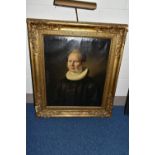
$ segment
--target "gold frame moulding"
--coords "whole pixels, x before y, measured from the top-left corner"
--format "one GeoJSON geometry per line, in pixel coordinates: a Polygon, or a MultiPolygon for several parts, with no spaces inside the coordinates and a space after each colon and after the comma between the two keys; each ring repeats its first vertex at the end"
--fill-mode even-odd
{"type": "Polygon", "coordinates": [[[27,19],[28,35],[29,48],[32,73],[33,89],[34,93],[35,109],[37,116],[42,117],[110,117],[112,114],[112,109],[115,93],[119,71],[125,43],[126,35],[128,31],[128,25],[124,24],[95,23],[91,23],[81,22],[79,23],[67,21],[59,21],[39,19],[27,19]],[[89,38],[106,39],[110,39],[111,43],[110,42],[109,54],[107,58],[106,74],[105,79],[100,106],[49,106],[47,103],[47,90],[46,88],[47,86],[46,80],[45,53],[44,36],[76,37],[84,38],[85,37],[89,38]]]}

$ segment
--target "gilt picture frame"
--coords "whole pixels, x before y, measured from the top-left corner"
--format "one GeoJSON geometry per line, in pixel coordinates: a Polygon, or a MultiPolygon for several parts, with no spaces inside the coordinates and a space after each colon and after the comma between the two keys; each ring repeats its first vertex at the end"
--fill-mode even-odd
{"type": "Polygon", "coordinates": [[[126,35],[128,31],[128,25],[124,24],[94,23],[64,21],[62,21],[39,19],[27,19],[28,37],[30,56],[33,86],[34,102],[36,114],[39,117],[110,117],[112,114],[112,108],[116,89],[118,76],[125,43],[126,35]],[[77,71],[72,73],[71,69],[76,69],[76,63],[81,65],[84,70],[77,71]],[[77,53],[81,55],[77,58],[79,62],[73,60],[77,53]],[[72,63],[71,68],[69,63],[72,63]]]}

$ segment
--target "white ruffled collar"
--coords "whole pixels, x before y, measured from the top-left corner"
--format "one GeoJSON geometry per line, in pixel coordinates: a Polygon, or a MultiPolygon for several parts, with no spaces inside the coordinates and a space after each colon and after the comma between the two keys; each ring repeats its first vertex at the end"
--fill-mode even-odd
{"type": "Polygon", "coordinates": [[[88,72],[88,68],[84,69],[82,72],[78,73],[77,73],[69,71],[66,73],[66,78],[69,80],[75,81],[83,79],[87,74],[88,72]]]}

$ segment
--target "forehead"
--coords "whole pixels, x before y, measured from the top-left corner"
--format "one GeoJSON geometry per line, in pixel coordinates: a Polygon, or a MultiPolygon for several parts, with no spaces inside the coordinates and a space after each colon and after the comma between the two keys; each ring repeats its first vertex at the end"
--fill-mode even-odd
{"type": "Polygon", "coordinates": [[[79,53],[71,53],[68,57],[68,59],[81,59],[81,54],[79,53]]]}

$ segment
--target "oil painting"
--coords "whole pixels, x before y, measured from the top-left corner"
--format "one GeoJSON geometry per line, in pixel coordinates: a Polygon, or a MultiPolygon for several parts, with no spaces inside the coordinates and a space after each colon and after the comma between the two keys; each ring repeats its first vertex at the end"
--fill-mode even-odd
{"type": "Polygon", "coordinates": [[[127,25],[123,24],[86,23],[82,23],[61,21],[57,21],[38,19],[27,19],[29,45],[31,64],[32,75],[36,114],[40,117],[110,117],[112,113],[112,109],[119,71],[121,63],[127,30],[127,25]]]}

